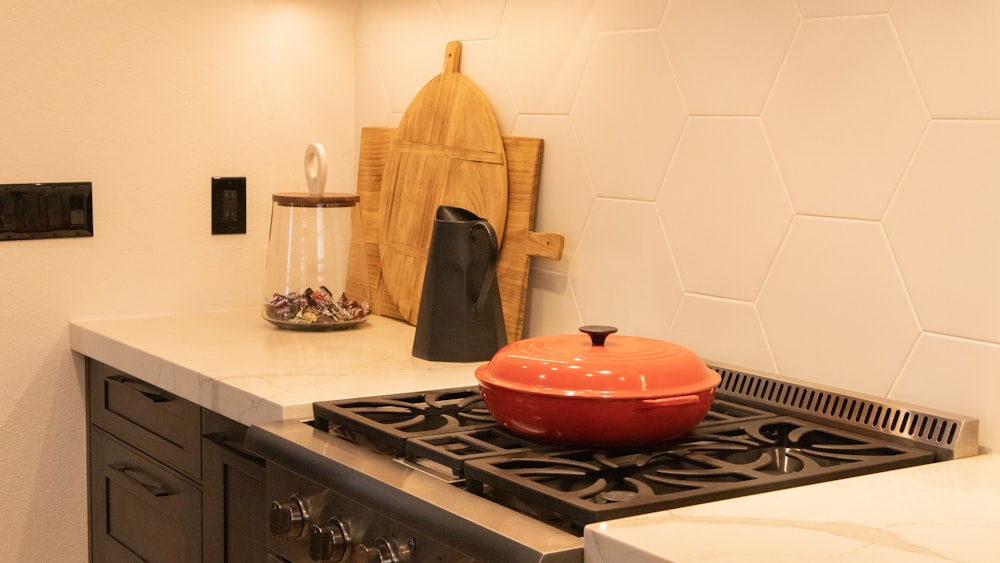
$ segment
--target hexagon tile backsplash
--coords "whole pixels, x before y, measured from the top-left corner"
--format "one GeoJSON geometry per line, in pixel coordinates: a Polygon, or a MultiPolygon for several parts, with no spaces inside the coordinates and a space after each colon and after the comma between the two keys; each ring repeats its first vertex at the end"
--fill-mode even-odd
{"type": "Polygon", "coordinates": [[[1000,34],[988,22],[1000,22],[1000,2],[932,0],[477,0],[359,0],[357,6],[355,100],[357,127],[395,125],[417,91],[441,69],[445,45],[450,39],[463,41],[461,68],[491,99],[504,135],[540,137],[546,141],[536,229],[566,235],[566,252],[560,263],[536,259],[531,274],[526,335],[572,332],[582,323],[615,324],[625,333],[673,340],[715,361],[980,417],[982,444],[1000,446],[1000,34]]]}

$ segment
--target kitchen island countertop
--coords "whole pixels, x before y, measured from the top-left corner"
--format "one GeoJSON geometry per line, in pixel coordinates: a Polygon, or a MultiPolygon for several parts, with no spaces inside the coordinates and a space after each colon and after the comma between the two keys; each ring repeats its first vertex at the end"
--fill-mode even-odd
{"type": "Polygon", "coordinates": [[[729,563],[734,561],[778,563],[807,561],[836,563],[879,562],[891,563],[994,562],[1000,555],[1000,454],[976,456],[726,500],[592,525],[586,529],[586,563],[630,562],[634,563],[669,562],[729,563]]]}
{"type": "MultiPolygon", "coordinates": [[[[585,538],[585,563],[632,562],[827,561],[992,562],[1000,551],[1000,454],[973,457],[715,502],[587,526],[585,538]]],[[[431,389],[475,385],[475,363],[428,362],[411,356],[414,327],[399,321],[375,316],[353,329],[329,332],[304,332],[279,329],[262,320],[257,308],[216,312],[72,321],[69,329],[72,349],[247,425],[272,420],[311,418],[311,402],[431,389]]]]}

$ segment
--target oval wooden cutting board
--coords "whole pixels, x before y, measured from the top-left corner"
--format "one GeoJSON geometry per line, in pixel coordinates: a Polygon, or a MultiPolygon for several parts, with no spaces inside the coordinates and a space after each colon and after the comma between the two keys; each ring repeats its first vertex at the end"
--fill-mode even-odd
{"type": "Polygon", "coordinates": [[[428,250],[437,206],[448,205],[465,208],[489,221],[500,239],[503,235],[507,212],[508,170],[503,140],[492,108],[485,96],[471,80],[459,72],[461,43],[456,41],[447,45],[443,72],[431,80],[414,98],[404,114],[389,150],[381,184],[380,259],[383,282],[403,318],[416,325],[428,250]]]}

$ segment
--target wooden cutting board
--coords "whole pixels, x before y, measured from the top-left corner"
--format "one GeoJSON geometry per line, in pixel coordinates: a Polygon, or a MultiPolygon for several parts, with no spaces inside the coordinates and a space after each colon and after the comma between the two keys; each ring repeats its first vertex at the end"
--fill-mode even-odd
{"type": "MultiPolygon", "coordinates": [[[[529,270],[532,256],[555,260],[561,259],[564,245],[563,235],[554,233],[537,233],[534,229],[544,143],[541,139],[521,137],[503,137],[508,165],[508,207],[497,271],[507,336],[511,342],[522,338],[529,270]]],[[[361,134],[358,181],[360,219],[355,215],[352,226],[352,242],[347,284],[348,295],[369,300],[374,314],[406,320],[396,307],[385,287],[380,260],[381,190],[384,165],[396,130],[389,128],[363,128],[361,134]]]]}
{"type": "Polygon", "coordinates": [[[409,105],[388,148],[380,189],[379,256],[384,289],[391,297],[400,317],[416,325],[428,250],[436,210],[441,204],[462,207],[489,221],[502,245],[508,213],[508,172],[503,140],[491,105],[479,88],[459,70],[461,43],[456,41],[447,44],[443,72],[426,84],[409,105]]]}

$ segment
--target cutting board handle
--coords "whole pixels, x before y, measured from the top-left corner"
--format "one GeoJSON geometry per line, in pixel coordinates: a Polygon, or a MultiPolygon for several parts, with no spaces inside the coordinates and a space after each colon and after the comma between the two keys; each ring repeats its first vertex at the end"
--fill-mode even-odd
{"type": "Polygon", "coordinates": [[[461,41],[452,41],[447,44],[446,49],[443,71],[445,73],[459,73],[462,46],[461,41]]]}
{"type": "Polygon", "coordinates": [[[563,250],[565,241],[563,235],[555,233],[542,233],[531,231],[527,231],[526,252],[529,256],[536,256],[558,261],[562,258],[563,250]]]}

